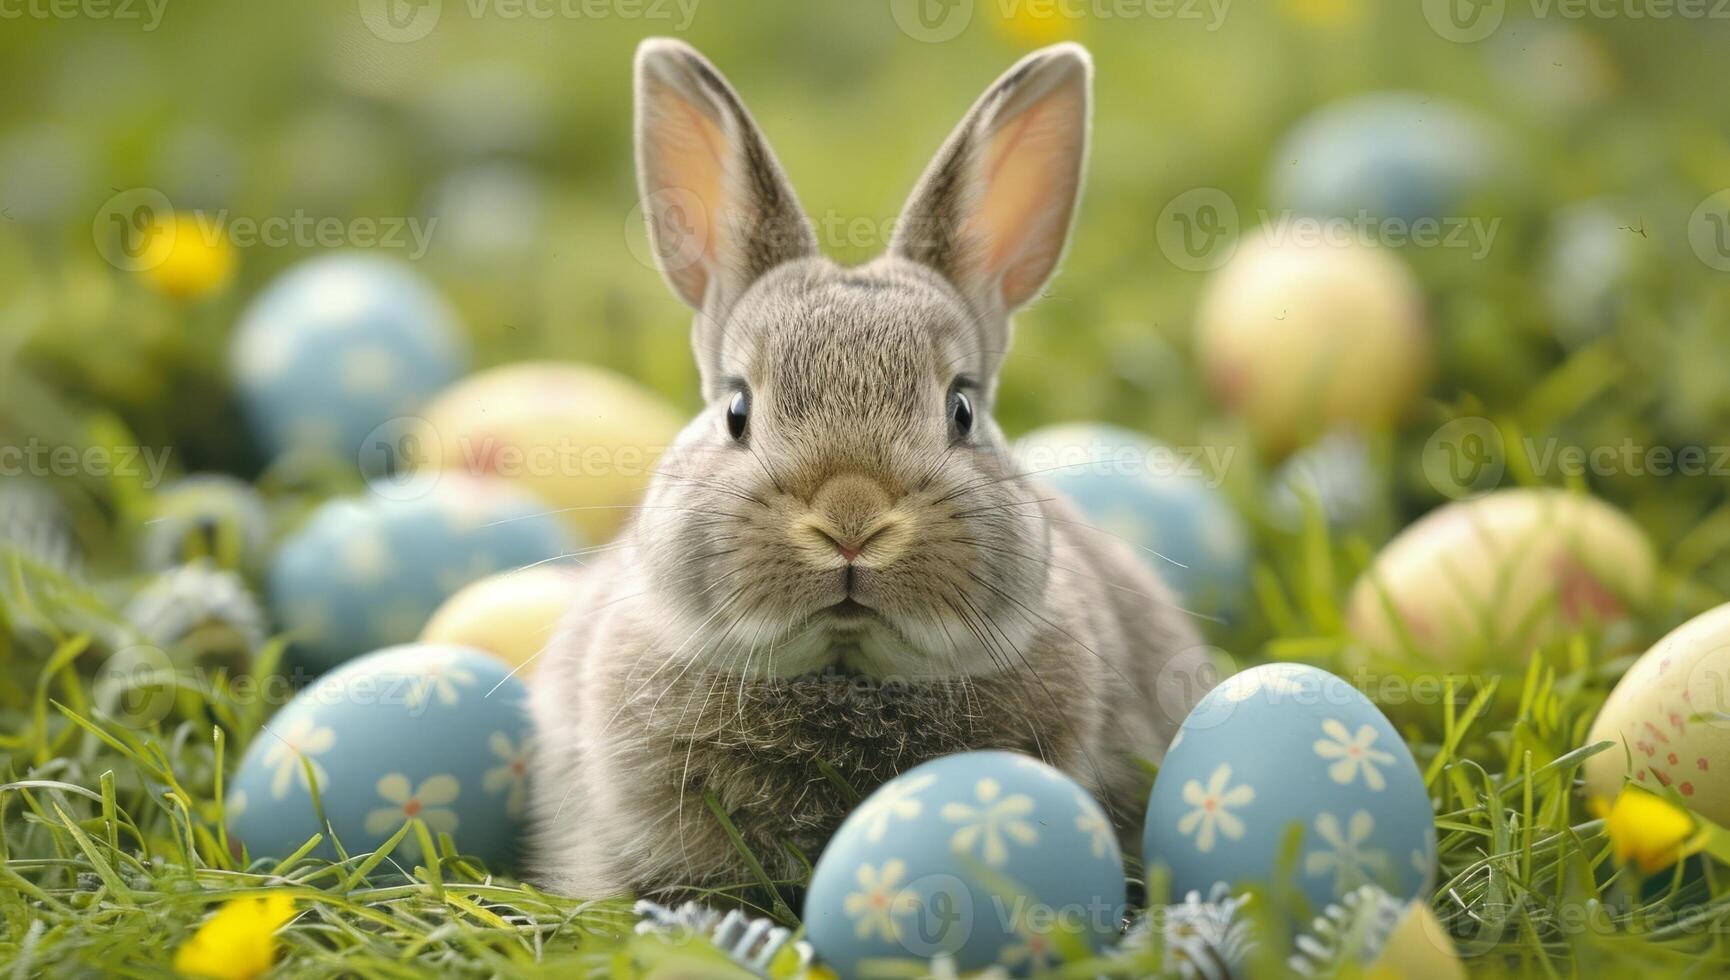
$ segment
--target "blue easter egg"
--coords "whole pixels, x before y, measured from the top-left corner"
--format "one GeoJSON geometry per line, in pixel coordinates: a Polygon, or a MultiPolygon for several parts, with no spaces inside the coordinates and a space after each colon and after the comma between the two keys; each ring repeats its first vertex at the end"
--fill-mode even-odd
{"type": "Polygon", "coordinates": [[[1486,184],[1497,168],[1498,143],[1484,121],[1467,109],[1426,93],[1387,92],[1354,97],[1321,108],[1300,122],[1272,156],[1271,182],[1273,199],[1281,206],[1311,216],[1354,219],[1364,212],[1372,220],[1394,219],[1407,223],[1458,216],[1470,195],[1486,184]]]}
{"type": "Polygon", "coordinates": [[[1231,887],[1274,881],[1284,836],[1293,825],[1303,829],[1295,881],[1316,912],[1364,884],[1378,885],[1401,900],[1414,898],[1428,889],[1435,871],[1435,824],[1423,779],[1404,741],[1369,699],[1336,675],[1305,665],[1282,663],[1257,666],[1224,680],[1192,710],[1169,749],[1151,793],[1144,836],[1144,862],[1168,868],[1173,892],[1207,891],[1218,881],[1231,887]]]}
{"type": "Polygon", "coordinates": [[[369,435],[380,425],[410,413],[461,374],[467,354],[453,312],[435,292],[404,265],[373,256],[340,254],[312,260],[287,272],[260,295],[245,312],[230,352],[231,367],[243,408],[256,438],[272,456],[292,450],[349,459],[359,458],[369,435]]]}
{"type": "Polygon", "coordinates": [[[302,528],[285,541],[273,559],[268,578],[268,601],[279,624],[293,636],[296,652],[307,666],[323,671],[367,650],[413,640],[443,601],[468,584],[492,574],[547,562],[575,552],[574,532],[537,498],[503,480],[441,474],[426,492],[404,499],[378,492],[328,502],[315,511],[302,528]]]}
{"type": "MultiPolygon", "coordinates": [[[[526,691],[504,664],[479,651],[457,646],[413,644],[373,652],[318,679],[275,714],[250,745],[231,784],[224,806],[231,835],[254,858],[285,858],[321,832],[327,837],[312,854],[330,859],[338,857],[330,832],[349,855],[374,851],[414,816],[424,821],[432,834],[449,833],[462,854],[478,856],[492,868],[509,865],[516,855],[519,823],[524,809],[531,723],[525,703],[526,691]],[[308,763],[330,831],[322,824],[309,787],[308,763]]],[[[424,857],[412,831],[388,860],[405,870],[424,857]]]]}
{"type": "Polygon", "coordinates": [[[1078,783],[1034,758],[998,750],[951,755],[920,765],[880,787],[845,820],[817,862],[803,911],[808,937],[821,960],[845,978],[911,974],[892,970],[946,954],[963,973],[997,966],[1022,976],[1056,963],[1072,947],[1085,956],[1115,939],[1127,899],[1121,854],[1112,824],[1099,804],[1078,783]]]}
{"type": "Polygon", "coordinates": [[[1119,427],[1079,422],[1042,428],[1016,441],[1014,451],[1022,470],[1070,499],[1096,531],[1080,530],[1079,534],[1102,533],[1127,541],[1193,612],[1227,616],[1237,614],[1248,591],[1251,564],[1249,535],[1244,523],[1222,492],[1210,485],[1203,461],[1119,427]]]}
{"type": "Polygon", "coordinates": [[[1328,525],[1338,528],[1353,526],[1370,514],[1385,490],[1382,477],[1363,438],[1348,431],[1338,431],[1297,452],[1283,463],[1274,477],[1267,496],[1268,512],[1272,522],[1285,529],[1294,531],[1302,527],[1307,507],[1315,507],[1328,525]]]}

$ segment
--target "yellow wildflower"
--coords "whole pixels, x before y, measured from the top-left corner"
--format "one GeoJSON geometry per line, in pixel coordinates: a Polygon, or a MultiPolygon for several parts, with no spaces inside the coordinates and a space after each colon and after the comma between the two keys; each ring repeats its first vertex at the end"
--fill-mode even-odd
{"type": "Polygon", "coordinates": [[[996,22],[999,30],[1011,40],[1029,46],[1042,46],[1072,38],[1078,32],[1080,16],[1073,3],[1062,0],[999,0],[1000,17],[996,22]]]}
{"type": "Polygon", "coordinates": [[[1621,865],[1634,860],[1642,874],[1653,874],[1700,850],[1705,842],[1704,834],[1696,834],[1696,823],[1688,813],[1660,796],[1629,787],[1619,794],[1612,806],[1595,797],[1590,804],[1594,813],[1605,821],[1605,830],[1613,844],[1615,860],[1621,865]]]}
{"type": "Polygon", "coordinates": [[[143,252],[138,258],[136,267],[142,271],[157,290],[175,299],[193,299],[218,289],[232,276],[236,263],[233,247],[218,227],[207,228],[194,214],[176,213],[163,218],[158,218],[148,231],[143,252]]]}
{"type": "Polygon", "coordinates": [[[271,893],[264,896],[231,900],[201,925],[194,935],[179,947],[174,960],[175,971],[186,976],[212,978],[216,980],[250,980],[265,973],[274,963],[277,943],[275,932],[294,916],[293,899],[284,893],[271,893]]]}

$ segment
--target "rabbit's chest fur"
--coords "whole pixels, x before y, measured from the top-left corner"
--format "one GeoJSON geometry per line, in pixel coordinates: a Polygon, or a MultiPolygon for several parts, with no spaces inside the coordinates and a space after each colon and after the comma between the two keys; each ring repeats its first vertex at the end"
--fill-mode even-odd
{"type": "Polygon", "coordinates": [[[1170,613],[1148,606],[1145,622],[1103,597],[1094,616],[1085,607],[1034,637],[1015,672],[917,683],[882,682],[838,672],[769,680],[666,666],[666,650],[620,648],[618,637],[648,634],[655,613],[644,604],[616,600],[634,587],[619,570],[589,569],[592,591],[532,682],[539,735],[532,799],[534,831],[529,870],[550,889],[591,896],[679,887],[719,887],[749,884],[753,874],[710,807],[721,808],[773,879],[795,882],[858,800],[895,775],[934,757],[971,749],[1007,749],[1047,759],[1102,798],[1131,850],[1147,783],[1133,756],[1158,759],[1175,723],[1160,724],[1147,709],[1159,656],[1119,656],[1172,644],[1170,613]],[[1140,643],[1129,643],[1124,628],[1138,632],[1140,643]]]}

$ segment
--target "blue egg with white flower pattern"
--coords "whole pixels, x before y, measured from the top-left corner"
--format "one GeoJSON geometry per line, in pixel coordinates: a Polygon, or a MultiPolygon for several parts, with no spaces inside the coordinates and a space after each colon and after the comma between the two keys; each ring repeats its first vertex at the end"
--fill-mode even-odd
{"type": "Polygon", "coordinates": [[[962,973],[996,967],[1021,976],[1097,951],[1116,938],[1127,900],[1122,858],[1113,826],[1100,804],[1072,779],[1035,758],[1002,751],[978,751],[944,757],[916,767],[878,788],[844,821],[816,863],[803,911],[807,935],[819,959],[843,977],[908,976],[907,968],[946,955],[962,973]]]}
{"type": "MultiPolygon", "coordinates": [[[[331,834],[349,856],[375,851],[412,819],[421,819],[435,842],[448,833],[459,853],[480,858],[491,869],[510,866],[517,853],[519,825],[525,808],[531,729],[524,687],[503,663],[477,650],[458,646],[415,644],[384,649],[356,659],[305,687],[266,723],[246,752],[226,794],[225,813],[233,845],[244,846],[251,858],[282,859],[296,852],[318,833],[326,837],[311,854],[333,860],[340,855],[331,834]]],[[[425,860],[417,834],[411,830],[379,870],[397,876],[425,860]]]]}
{"type": "Polygon", "coordinates": [[[1039,429],[1014,442],[1014,455],[1022,471],[1067,497],[1079,510],[1092,532],[1126,541],[1191,611],[1230,618],[1241,611],[1250,584],[1250,538],[1244,522],[1214,482],[1214,464],[1209,462],[1210,447],[1179,448],[1165,445],[1124,428],[1092,423],[1069,423],[1039,429]]]}
{"type": "Polygon", "coordinates": [[[468,584],[492,574],[560,560],[578,550],[575,532],[538,498],[505,480],[441,474],[428,485],[405,495],[400,487],[379,484],[363,496],[335,500],[322,505],[273,557],[268,580],[268,601],[277,621],[290,636],[299,663],[316,671],[329,669],[365,651],[413,640],[443,601],[468,584]]]}
{"type": "Polygon", "coordinates": [[[257,440],[271,456],[295,450],[345,460],[360,460],[370,434],[385,422],[411,414],[462,373],[467,355],[455,316],[443,299],[405,265],[371,255],[340,254],[312,260],[290,270],[263,292],[244,313],[230,352],[231,371],[248,421],[257,440]]]}
{"type": "Polygon", "coordinates": [[[1295,882],[1311,905],[1311,915],[1364,884],[1376,885],[1404,900],[1428,891],[1436,868],[1436,828],[1424,781],[1409,750],[1387,719],[1363,694],[1335,675],[1306,665],[1281,663],[1256,666],[1223,681],[1192,710],[1169,748],[1151,793],[1144,836],[1143,862],[1168,868],[1172,893],[1207,892],[1218,881],[1233,887],[1275,881],[1289,828],[1302,829],[1295,882]]]}

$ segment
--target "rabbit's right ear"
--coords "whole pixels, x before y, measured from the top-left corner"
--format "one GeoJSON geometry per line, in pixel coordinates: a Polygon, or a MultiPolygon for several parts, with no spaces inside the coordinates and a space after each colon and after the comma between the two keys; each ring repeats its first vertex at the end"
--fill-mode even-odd
{"type": "Polygon", "coordinates": [[[650,241],[666,280],[686,303],[700,310],[721,296],[735,296],[773,266],[816,253],[815,237],[783,172],[736,93],[715,68],[692,47],[672,39],[648,39],[638,47],[635,64],[635,126],[639,183],[650,241]]]}

